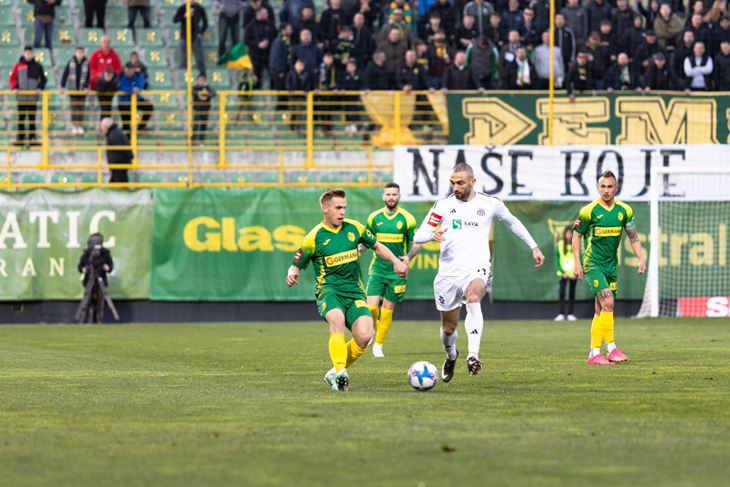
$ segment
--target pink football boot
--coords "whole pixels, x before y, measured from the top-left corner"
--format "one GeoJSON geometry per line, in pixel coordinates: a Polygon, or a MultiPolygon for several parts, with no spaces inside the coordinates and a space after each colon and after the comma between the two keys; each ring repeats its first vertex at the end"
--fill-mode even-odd
{"type": "Polygon", "coordinates": [[[598,354],[593,357],[589,358],[587,363],[590,365],[614,365],[610,361],[605,358],[600,354],[598,354]]]}
{"type": "Polygon", "coordinates": [[[608,354],[608,361],[613,363],[617,363],[624,362],[628,361],[628,357],[624,354],[618,349],[617,348],[608,354]]]}

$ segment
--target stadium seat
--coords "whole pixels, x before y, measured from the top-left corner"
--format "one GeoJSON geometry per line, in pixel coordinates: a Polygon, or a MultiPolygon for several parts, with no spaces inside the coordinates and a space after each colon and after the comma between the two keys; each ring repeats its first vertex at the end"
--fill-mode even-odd
{"type": "Polygon", "coordinates": [[[14,47],[4,47],[0,48],[0,66],[3,66],[4,69],[3,74],[5,78],[9,77],[11,71],[13,67],[18,61],[20,57],[21,53],[21,48],[16,46],[14,47]]]}
{"type": "MultiPolygon", "coordinates": [[[[54,52],[56,61],[56,65],[60,67],[62,72],[69,60],[74,56],[75,52],[75,47],[70,46],[66,45],[66,46],[57,47],[59,46],[54,47],[54,52]]],[[[90,54],[87,50],[87,58],[90,54]]]]}
{"type": "MultiPolygon", "coordinates": [[[[161,46],[155,47],[147,46],[144,50],[142,54],[143,63],[150,68],[167,68],[168,64],[167,60],[168,56],[165,48],[161,46]]],[[[169,70],[165,70],[169,73],[169,70]]]]}
{"type": "Polygon", "coordinates": [[[62,49],[67,48],[75,49],[77,42],[75,31],[72,26],[64,26],[58,28],[54,30],[54,50],[62,49]]]}
{"type": "Polygon", "coordinates": [[[201,174],[201,178],[202,182],[207,183],[221,183],[226,182],[225,174],[220,172],[216,172],[206,171],[201,174]]]}
{"type": "Polygon", "coordinates": [[[163,89],[174,89],[174,82],[171,71],[165,67],[156,67],[150,66],[148,70],[150,78],[149,80],[150,88],[154,90],[163,89]]]}
{"type": "Polygon", "coordinates": [[[26,3],[19,4],[20,14],[20,22],[21,26],[29,26],[31,30],[34,22],[34,16],[33,12],[34,10],[34,6],[30,4],[26,3]]]}
{"type": "Polygon", "coordinates": [[[73,16],[77,15],[77,11],[70,8],[70,6],[64,3],[59,6],[56,6],[55,13],[55,17],[54,34],[57,38],[57,31],[62,29],[65,30],[69,30],[73,31],[73,16]]]}
{"type": "Polygon", "coordinates": [[[54,173],[51,177],[51,183],[74,183],[75,179],[74,175],[70,173],[54,173]]]}
{"type": "MultiPolygon", "coordinates": [[[[128,23],[128,15],[127,8],[123,5],[109,3],[107,6],[105,19],[107,28],[119,28],[126,27],[128,23]]],[[[139,22],[139,15],[138,20],[139,22]]]]}
{"type": "MultiPolygon", "coordinates": [[[[87,55],[89,55],[99,47],[99,42],[104,33],[102,29],[90,28],[81,28],[79,30],[80,36],[79,40],[80,44],[86,47],[88,52],[87,55]]],[[[113,47],[114,45],[113,41],[112,43],[113,47]]]]}
{"type": "Polygon", "coordinates": [[[141,29],[137,28],[137,34],[139,37],[138,43],[140,47],[147,48],[151,47],[156,48],[162,48],[164,45],[164,36],[160,29],[141,29]]]}
{"type": "Polygon", "coordinates": [[[259,180],[260,182],[265,183],[275,183],[279,181],[279,177],[277,172],[275,171],[267,171],[260,173],[259,180]]]}
{"type": "Polygon", "coordinates": [[[230,83],[229,74],[227,69],[209,69],[207,75],[208,83],[215,88],[221,90],[226,90],[230,89],[230,83]]]}
{"type": "Polygon", "coordinates": [[[50,50],[43,48],[35,48],[33,52],[34,52],[34,56],[36,61],[44,65],[47,71],[52,67],[53,61],[52,55],[50,50]]]}
{"type": "Polygon", "coordinates": [[[87,173],[82,173],[79,180],[82,183],[95,183],[95,184],[99,182],[98,178],[98,174],[95,172],[85,172],[87,173]]]}
{"type": "Polygon", "coordinates": [[[40,184],[46,182],[45,176],[42,174],[29,173],[25,173],[22,177],[22,183],[27,184],[40,184]]]}
{"type": "Polygon", "coordinates": [[[109,34],[111,38],[112,44],[117,52],[121,48],[133,48],[135,45],[134,38],[132,30],[125,28],[120,29],[108,29],[109,34]]]}
{"type": "Polygon", "coordinates": [[[148,172],[140,172],[139,181],[142,183],[159,183],[163,182],[163,178],[161,174],[153,172],[148,172]]]}
{"type": "Polygon", "coordinates": [[[16,50],[20,48],[20,44],[16,29],[14,25],[12,26],[6,26],[0,28],[0,47],[4,49],[5,48],[12,48],[16,49],[16,50]]]}

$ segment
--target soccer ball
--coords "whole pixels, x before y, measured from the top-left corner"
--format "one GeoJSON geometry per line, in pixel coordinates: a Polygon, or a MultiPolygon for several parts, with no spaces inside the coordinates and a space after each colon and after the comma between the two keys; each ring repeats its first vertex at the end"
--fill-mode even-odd
{"type": "Polygon", "coordinates": [[[411,386],[415,389],[421,391],[426,391],[432,389],[437,384],[438,376],[437,368],[431,363],[426,361],[418,361],[411,366],[408,372],[408,379],[411,386]]]}

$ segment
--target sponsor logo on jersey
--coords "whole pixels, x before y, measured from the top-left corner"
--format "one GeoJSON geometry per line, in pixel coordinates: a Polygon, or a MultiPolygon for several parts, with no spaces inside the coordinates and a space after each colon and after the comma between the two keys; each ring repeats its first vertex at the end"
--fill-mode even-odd
{"type": "Polygon", "coordinates": [[[435,213],[436,212],[431,212],[428,219],[427,224],[431,226],[436,227],[438,226],[442,218],[442,216],[435,213]]]}
{"type": "Polygon", "coordinates": [[[329,256],[325,256],[325,264],[329,267],[334,267],[351,262],[356,261],[358,257],[357,248],[349,251],[343,252],[329,256]]]}
{"type": "Polygon", "coordinates": [[[299,263],[301,260],[303,253],[303,252],[300,248],[296,253],[294,259],[294,263],[299,263]]]}
{"type": "Polygon", "coordinates": [[[393,290],[395,294],[402,294],[406,292],[406,289],[407,285],[403,284],[405,285],[397,285],[393,287],[393,290]]]}
{"type": "Polygon", "coordinates": [[[597,221],[598,220],[602,219],[604,215],[602,214],[600,214],[596,216],[597,221]]]}
{"type": "Polygon", "coordinates": [[[594,279],[593,282],[593,286],[597,288],[599,285],[599,281],[596,279],[594,279]]]}
{"type": "Polygon", "coordinates": [[[614,292],[617,291],[617,284],[616,282],[612,282],[608,284],[610,285],[609,286],[610,290],[614,292]]]}
{"type": "Polygon", "coordinates": [[[384,222],[380,221],[376,223],[376,226],[380,226],[383,225],[384,222]]]}
{"type": "Polygon", "coordinates": [[[580,227],[582,220],[583,219],[579,216],[576,220],[574,224],[574,229],[578,229],[580,227]]]}
{"type": "Polygon", "coordinates": [[[355,300],[354,303],[357,308],[363,308],[367,307],[367,303],[365,301],[361,300],[355,300]]]}
{"type": "Polygon", "coordinates": [[[403,223],[399,221],[396,226],[398,230],[402,229],[403,225],[403,223]]]}
{"type": "Polygon", "coordinates": [[[323,246],[327,246],[328,244],[331,240],[332,239],[327,239],[323,242],[323,246]]]}
{"type": "Polygon", "coordinates": [[[624,214],[621,212],[619,212],[618,217],[619,221],[622,221],[624,218],[624,214]]]}
{"type": "Polygon", "coordinates": [[[452,213],[456,213],[456,209],[454,208],[449,212],[452,213]]]}
{"type": "Polygon", "coordinates": [[[594,235],[598,237],[616,237],[621,236],[622,231],[622,227],[596,227],[595,230],[594,235]]]}
{"type": "Polygon", "coordinates": [[[477,212],[477,215],[482,217],[485,216],[486,212],[484,208],[479,208],[477,212]]]}
{"type": "Polygon", "coordinates": [[[477,227],[479,226],[478,222],[471,221],[459,219],[455,219],[452,224],[452,228],[456,230],[457,230],[468,227],[477,227]]]}
{"type": "Polygon", "coordinates": [[[348,238],[351,242],[355,242],[355,237],[354,233],[350,232],[349,231],[347,235],[348,238]]]}
{"type": "Polygon", "coordinates": [[[399,243],[403,242],[404,238],[403,234],[379,233],[377,235],[377,241],[385,243],[399,243]]]}

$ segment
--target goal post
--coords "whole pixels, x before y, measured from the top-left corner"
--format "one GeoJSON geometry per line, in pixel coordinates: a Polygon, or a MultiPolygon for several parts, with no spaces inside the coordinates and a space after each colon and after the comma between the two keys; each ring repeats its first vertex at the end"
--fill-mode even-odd
{"type": "Polygon", "coordinates": [[[730,160],[727,167],[654,167],[651,171],[650,200],[650,245],[646,286],[642,306],[638,316],[730,317],[730,251],[728,245],[730,226],[730,160]]]}

